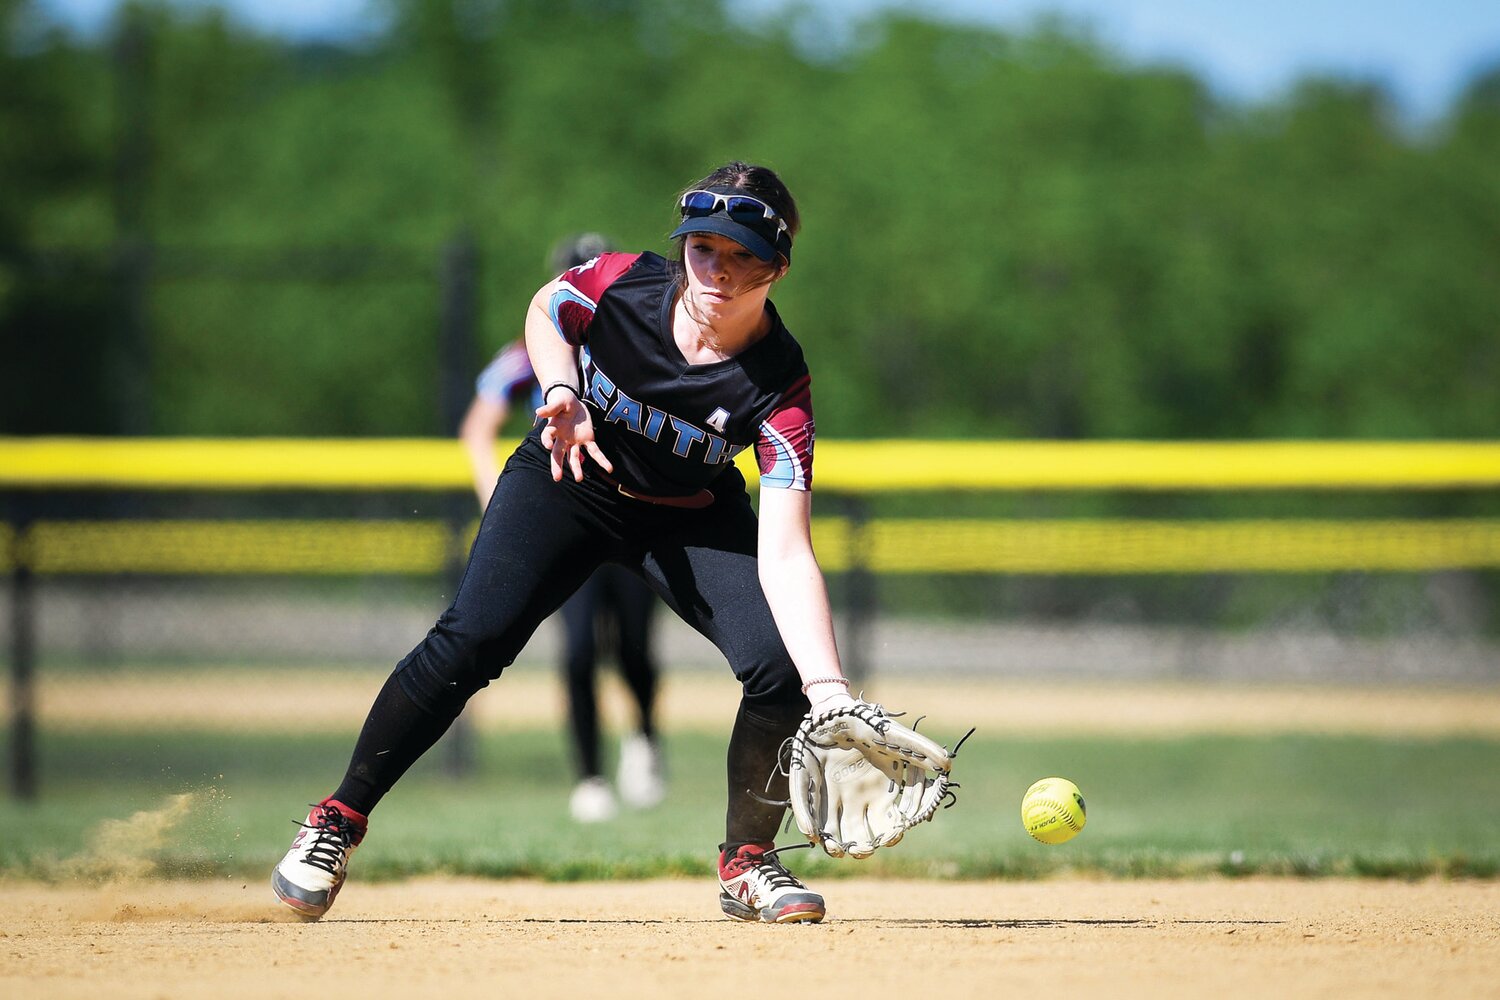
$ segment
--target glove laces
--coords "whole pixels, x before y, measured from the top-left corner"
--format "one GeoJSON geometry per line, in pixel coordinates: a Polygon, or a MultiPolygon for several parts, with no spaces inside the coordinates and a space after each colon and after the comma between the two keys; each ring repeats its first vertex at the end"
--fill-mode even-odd
{"type": "MultiPolygon", "coordinates": [[[[778,777],[786,778],[790,776],[794,768],[800,765],[809,744],[814,742],[809,738],[806,722],[797,732],[783,740],[778,750],[777,763],[768,776],[763,791],[769,792],[772,784],[778,777]]],[[[836,715],[851,715],[871,725],[878,735],[877,740],[885,735],[891,720],[902,717],[907,713],[887,711],[881,704],[865,702],[862,690],[856,705],[831,712],[814,721],[819,723],[836,715]]],[[[959,783],[941,775],[942,791],[928,812],[912,821],[920,822],[930,818],[937,808],[951,808],[956,802],[959,783]]],[[[746,788],[746,794],[762,804],[774,807],[791,808],[791,799],[773,799],[746,788]]],[[[977,730],[972,726],[954,745],[948,755],[950,759],[956,758],[962,746],[977,730]]],[[[795,818],[789,814],[783,826],[783,832],[790,832],[795,818]]],[[[911,726],[913,733],[927,716],[916,717],[911,726]]],[[[808,846],[800,844],[778,850],[808,846]]]]}

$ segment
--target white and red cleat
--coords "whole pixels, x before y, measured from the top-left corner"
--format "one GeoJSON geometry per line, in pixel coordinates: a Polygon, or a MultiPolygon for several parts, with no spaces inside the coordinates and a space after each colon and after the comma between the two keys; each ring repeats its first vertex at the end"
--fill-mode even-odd
{"type": "Polygon", "coordinates": [[[302,916],[311,919],[320,918],[332,905],[344,881],[349,856],[366,834],[368,818],[335,800],[327,799],[313,806],[287,853],[272,872],[272,888],[279,900],[302,916]]]}
{"type": "Polygon", "coordinates": [[[719,860],[720,902],[722,911],[728,916],[739,920],[777,923],[818,922],[826,915],[823,896],[811,891],[781,864],[772,844],[744,844],[731,856],[721,853],[719,860]]]}

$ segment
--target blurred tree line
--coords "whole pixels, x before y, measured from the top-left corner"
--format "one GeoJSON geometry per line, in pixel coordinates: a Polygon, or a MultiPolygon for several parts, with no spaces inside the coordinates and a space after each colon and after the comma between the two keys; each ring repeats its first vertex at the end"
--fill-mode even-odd
{"type": "Polygon", "coordinates": [[[1478,76],[1438,123],[1404,128],[1387,94],[1371,83],[1309,78],[1274,103],[1228,106],[1185,70],[1129,64],[1074,25],[1043,22],[1020,34],[886,13],[850,27],[806,7],[748,25],[721,0],[389,0],[387,29],[346,46],[297,44],[252,33],[214,9],[128,5],[102,40],[67,35],[30,0],[0,0],[0,432],[409,435],[445,432],[436,410],[445,261],[472,247],[475,329],[465,362],[475,371],[519,326],[558,235],[599,229],[626,247],[666,252],[676,191],[729,157],[769,163],[784,174],[805,215],[794,268],[774,297],[811,360],[821,429],[832,437],[924,435],[1065,438],[1494,437],[1500,406],[1500,69],[1478,76]]]}

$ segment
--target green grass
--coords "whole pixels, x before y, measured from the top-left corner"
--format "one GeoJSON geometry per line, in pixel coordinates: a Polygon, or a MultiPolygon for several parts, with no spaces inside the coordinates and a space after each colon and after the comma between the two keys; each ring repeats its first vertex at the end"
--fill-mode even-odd
{"type": "MultiPolygon", "coordinates": [[[[1039,742],[985,738],[982,733],[966,743],[954,773],[962,785],[957,805],[911,833],[906,843],[865,862],[836,861],[808,852],[789,856],[793,869],[823,877],[872,873],[941,878],[1030,878],[1066,869],[1114,876],[1177,877],[1212,873],[1496,878],[1500,868],[1500,742],[1475,739],[1403,740],[1345,736],[1196,737],[1167,740],[1082,739],[1039,742]],[[1018,822],[1019,797],[1031,781],[1054,773],[1078,782],[1089,805],[1089,826],[1070,844],[1047,848],[1028,839],[1018,822]]],[[[0,874],[45,878],[99,877],[125,871],[181,877],[263,877],[284,849],[307,803],[327,793],[343,771],[353,733],[308,739],[226,733],[82,734],[47,732],[41,737],[42,794],[35,804],[0,801],[0,874]]],[[[562,734],[549,730],[495,734],[481,739],[476,776],[458,781],[440,775],[441,746],[418,764],[382,804],[355,863],[359,878],[382,879],[432,872],[561,880],[704,874],[722,834],[724,737],[680,732],[668,744],[672,791],[664,807],[601,826],[580,828],[566,818],[569,777],[562,734]]]]}

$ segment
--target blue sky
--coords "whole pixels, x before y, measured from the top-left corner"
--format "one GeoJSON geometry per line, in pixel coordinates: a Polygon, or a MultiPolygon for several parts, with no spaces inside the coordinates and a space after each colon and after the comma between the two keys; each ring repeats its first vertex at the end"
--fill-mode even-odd
{"type": "MultiPolygon", "coordinates": [[[[881,0],[803,0],[835,17],[855,18],[879,6],[909,8],[945,17],[1016,27],[1045,14],[1061,14],[1089,24],[1099,40],[1134,61],[1174,63],[1188,67],[1228,99],[1254,102],[1276,95],[1299,76],[1312,72],[1380,80],[1390,89],[1405,112],[1419,120],[1437,116],[1477,69],[1500,61],[1500,0],[881,0]]],[[[336,38],[368,31],[371,5],[365,0],[219,0],[244,21],[261,29],[296,37],[336,38]]],[[[118,0],[40,0],[53,15],[85,31],[98,25],[118,6],[118,0]]],[[[774,10],[787,0],[729,0],[732,7],[753,11],[774,10]]],[[[182,6],[203,6],[211,0],[177,0],[182,6]]]]}

